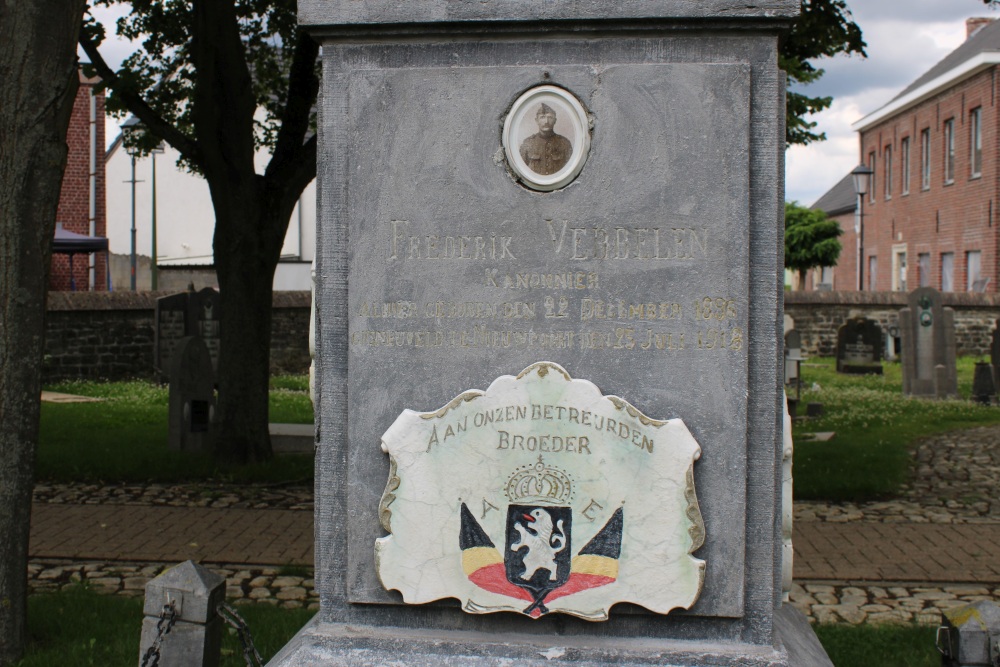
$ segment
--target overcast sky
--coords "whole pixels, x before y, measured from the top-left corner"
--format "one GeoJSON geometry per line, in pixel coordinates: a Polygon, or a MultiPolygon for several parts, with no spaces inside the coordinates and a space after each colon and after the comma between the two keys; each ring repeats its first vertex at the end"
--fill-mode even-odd
{"type": "Polygon", "coordinates": [[[974,16],[1000,17],[1000,13],[985,6],[981,0],[847,0],[856,22],[862,29],[867,46],[868,59],[840,56],[816,62],[827,72],[820,80],[801,91],[811,95],[835,97],[831,109],[812,117],[819,122],[817,129],[826,133],[828,140],[805,147],[791,147],[786,154],[786,199],[810,205],[859,163],[858,135],[850,128],[854,122],[882,106],[909,84],[960,45],[965,39],[965,19],[974,16]]]}
{"type": "MultiPolygon", "coordinates": [[[[816,62],[827,72],[820,80],[801,91],[813,95],[833,95],[834,101],[830,109],[812,118],[820,123],[816,129],[826,133],[828,140],[805,147],[793,147],[786,152],[786,199],[810,205],[859,163],[857,134],[851,130],[851,124],[884,104],[965,40],[965,18],[976,16],[1000,17],[1000,13],[989,9],[979,0],[847,0],[856,22],[862,28],[867,45],[868,59],[840,56],[816,62]]],[[[114,38],[114,20],[128,11],[120,6],[95,10],[106,26],[109,37],[101,51],[111,66],[115,68],[134,47],[114,38]]],[[[105,137],[109,146],[118,134],[118,122],[108,119],[105,137]]]]}

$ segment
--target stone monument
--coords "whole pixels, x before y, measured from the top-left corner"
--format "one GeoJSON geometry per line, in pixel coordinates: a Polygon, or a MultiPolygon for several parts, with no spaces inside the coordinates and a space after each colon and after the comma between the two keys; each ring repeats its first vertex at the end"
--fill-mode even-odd
{"type": "Polygon", "coordinates": [[[168,446],[172,449],[187,451],[210,451],[214,442],[211,424],[215,406],[214,379],[211,360],[207,347],[201,338],[190,336],[180,339],[171,357],[169,368],[168,423],[168,446]]]}
{"type": "Polygon", "coordinates": [[[990,348],[991,360],[991,364],[993,373],[994,387],[1000,387],[1000,318],[993,323],[995,327],[991,335],[991,344],[990,348]]]}
{"type": "Polygon", "coordinates": [[[782,480],[780,288],[784,76],[777,69],[778,36],[799,10],[797,0],[588,3],[565,0],[529,2],[301,0],[298,19],[323,45],[323,87],[320,117],[316,343],[317,388],[316,577],[322,609],[271,664],[289,666],[386,664],[404,655],[410,665],[829,665],[812,633],[782,605],[782,480]]]}
{"type": "Polygon", "coordinates": [[[848,374],[882,374],[883,333],[881,327],[876,321],[860,316],[849,320],[838,328],[836,354],[837,372],[848,374]]]}
{"type": "Polygon", "coordinates": [[[901,309],[899,318],[902,347],[903,393],[907,395],[942,398],[957,395],[956,345],[955,340],[954,311],[942,305],[940,292],[931,287],[921,287],[909,294],[907,308],[901,309]]]}
{"type": "Polygon", "coordinates": [[[201,338],[207,347],[211,358],[213,371],[217,370],[220,337],[219,326],[220,296],[218,291],[208,287],[196,292],[192,288],[188,291],[157,298],[155,317],[154,365],[169,379],[170,359],[181,339],[187,336],[195,336],[201,338]]]}

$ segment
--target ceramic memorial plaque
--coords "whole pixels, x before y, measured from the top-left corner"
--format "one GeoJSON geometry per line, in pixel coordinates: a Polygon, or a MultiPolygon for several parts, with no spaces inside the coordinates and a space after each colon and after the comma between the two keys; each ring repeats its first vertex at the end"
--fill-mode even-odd
{"type": "Polygon", "coordinates": [[[592,382],[572,378],[557,364],[541,361],[516,376],[500,376],[485,392],[467,391],[434,413],[403,412],[383,436],[382,447],[391,459],[390,478],[380,506],[381,525],[391,534],[376,541],[376,563],[383,586],[400,591],[407,603],[424,603],[448,597],[458,598],[470,614],[512,610],[535,618],[558,611],[592,620],[605,620],[612,605],[629,601],[658,613],[690,607],[700,594],[706,563],[691,555],[704,541],[704,529],[695,492],[693,467],[702,450],[680,418],[663,421],[648,418],[620,397],[604,396],[592,382]]]}

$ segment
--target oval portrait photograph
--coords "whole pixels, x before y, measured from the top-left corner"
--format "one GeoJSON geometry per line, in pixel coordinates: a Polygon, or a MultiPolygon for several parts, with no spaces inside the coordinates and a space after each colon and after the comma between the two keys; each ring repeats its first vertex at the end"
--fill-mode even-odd
{"type": "Polygon", "coordinates": [[[587,113],[577,98],[564,89],[549,84],[529,89],[516,100],[504,122],[502,140],[508,164],[521,182],[528,187],[540,191],[556,190],[572,182],[581,171],[588,155],[590,144],[590,132],[587,113]]]}

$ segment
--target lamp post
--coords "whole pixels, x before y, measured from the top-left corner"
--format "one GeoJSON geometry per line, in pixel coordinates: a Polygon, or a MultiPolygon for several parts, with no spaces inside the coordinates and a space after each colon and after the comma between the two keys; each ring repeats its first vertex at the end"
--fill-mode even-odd
{"type": "Polygon", "coordinates": [[[158,288],[157,242],[157,209],[156,186],[156,155],[165,153],[165,148],[163,142],[151,151],[151,166],[152,170],[151,177],[151,280],[151,290],[155,292],[158,288]]]}
{"type": "Polygon", "coordinates": [[[869,190],[871,179],[874,173],[873,169],[862,163],[852,171],[854,189],[858,199],[858,214],[855,226],[855,230],[858,240],[858,290],[863,292],[864,286],[863,278],[864,272],[864,196],[869,190]]]}
{"type": "Polygon", "coordinates": [[[136,183],[141,182],[136,180],[136,160],[139,149],[131,139],[140,122],[137,117],[131,116],[122,124],[123,140],[126,150],[131,159],[131,178],[125,183],[131,183],[131,220],[130,235],[131,239],[130,254],[130,288],[134,293],[137,289],[136,280],[136,183]],[[129,141],[124,141],[126,137],[130,137],[129,141]]]}

